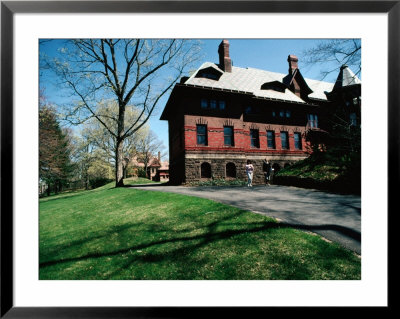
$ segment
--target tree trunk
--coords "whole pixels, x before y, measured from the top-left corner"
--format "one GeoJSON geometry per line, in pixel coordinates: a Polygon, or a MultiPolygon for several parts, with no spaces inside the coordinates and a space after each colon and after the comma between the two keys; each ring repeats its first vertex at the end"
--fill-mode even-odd
{"type": "Polygon", "coordinates": [[[85,168],[84,173],[83,179],[85,190],[88,190],[89,188],[89,176],[87,168],[85,168]]]}
{"type": "Polygon", "coordinates": [[[120,187],[124,186],[123,179],[123,141],[121,140],[122,141],[117,141],[116,147],[115,158],[115,169],[116,183],[115,187],[120,187]]]}

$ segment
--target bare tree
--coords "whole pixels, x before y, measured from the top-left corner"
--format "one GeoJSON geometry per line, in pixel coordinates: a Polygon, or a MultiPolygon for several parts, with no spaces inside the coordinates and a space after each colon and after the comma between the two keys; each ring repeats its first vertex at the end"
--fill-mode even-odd
{"type": "Polygon", "coordinates": [[[361,71],[361,39],[332,39],[328,40],[322,40],[315,46],[302,52],[302,61],[307,65],[321,65],[321,75],[323,79],[332,72],[337,72],[342,65],[347,65],[352,68],[356,75],[360,77],[361,71]]]}
{"type": "Polygon", "coordinates": [[[67,41],[64,46],[60,48],[58,56],[52,58],[42,56],[40,65],[44,70],[49,69],[55,72],[62,85],[69,90],[71,103],[66,104],[65,119],[74,124],[82,123],[90,118],[94,118],[105,128],[115,141],[115,175],[116,187],[123,186],[123,145],[125,140],[141,128],[147,122],[161,98],[170,90],[175,83],[192,63],[197,60],[199,51],[197,42],[184,40],[103,39],[76,39],[67,41]],[[104,112],[104,108],[99,107],[99,102],[113,99],[118,107],[117,113],[104,112]],[[130,123],[125,122],[125,113],[130,104],[140,111],[136,118],[130,123]],[[116,125],[110,126],[111,121],[116,125]]]}

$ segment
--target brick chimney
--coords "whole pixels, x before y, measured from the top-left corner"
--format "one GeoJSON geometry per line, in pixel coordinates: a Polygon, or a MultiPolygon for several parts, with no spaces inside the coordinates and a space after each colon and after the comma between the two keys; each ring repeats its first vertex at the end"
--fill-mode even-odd
{"type": "Polygon", "coordinates": [[[298,70],[298,60],[297,56],[293,55],[289,55],[287,60],[289,63],[289,74],[292,75],[297,68],[298,70]]]}
{"type": "Polygon", "coordinates": [[[219,65],[221,69],[225,72],[232,72],[232,66],[231,59],[229,55],[229,44],[228,40],[223,40],[220,44],[218,49],[219,59],[219,65]]]}

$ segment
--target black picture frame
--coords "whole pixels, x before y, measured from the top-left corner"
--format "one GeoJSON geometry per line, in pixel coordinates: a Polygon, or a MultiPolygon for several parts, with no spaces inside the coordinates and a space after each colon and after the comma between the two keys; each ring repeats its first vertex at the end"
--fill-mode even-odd
{"type": "MultiPolygon", "coordinates": [[[[400,66],[400,27],[400,1],[287,1],[279,0],[275,1],[82,1],[1,1],[1,8],[1,280],[1,306],[0,318],[11,318],[174,318],[183,317],[188,318],[211,313],[216,316],[226,315],[227,309],[220,307],[216,308],[204,307],[200,308],[184,307],[124,307],[120,308],[100,307],[33,307],[29,308],[15,307],[13,301],[13,157],[13,18],[15,13],[120,13],[124,12],[197,13],[201,12],[228,13],[240,12],[253,13],[259,12],[274,13],[388,13],[388,19],[388,132],[388,173],[388,208],[388,221],[398,205],[395,201],[399,184],[399,161],[400,127],[398,123],[399,118],[400,66]]],[[[253,311],[266,311],[263,307],[234,309],[234,314],[250,318],[253,311]]],[[[287,310],[297,315],[310,309],[292,307],[287,310]]],[[[390,236],[393,232],[389,228],[392,223],[388,222],[389,250],[390,251],[390,236]]],[[[388,306],[383,309],[389,309],[392,303],[389,295],[388,306]]]]}

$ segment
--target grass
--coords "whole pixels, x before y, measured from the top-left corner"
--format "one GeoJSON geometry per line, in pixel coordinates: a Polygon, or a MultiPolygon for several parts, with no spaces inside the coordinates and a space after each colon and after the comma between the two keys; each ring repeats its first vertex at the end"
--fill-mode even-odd
{"type": "Polygon", "coordinates": [[[138,177],[131,177],[129,178],[125,178],[124,181],[124,185],[130,185],[145,184],[158,183],[146,178],[138,177]]]}
{"type": "Polygon", "coordinates": [[[285,185],[290,185],[300,187],[313,188],[349,194],[361,195],[361,163],[357,155],[349,156],[343,156],[339,158],[332,158],[332,154],[326,154],[322,153],[317,156],[312,156],[302,161],[300,161],[277,172],[274,178],[274,183],[285,185]]]}
{"type": "Polygon", "coordinates": [[[169,193],[154,192],[125,188],[114,188],[109,184],[98,189],[40,199],[40,225],[39,278],[43,280],[106,279],[150,279],[154,280],[215,279],[220,280],[245,279],[361,279],[361,259],[337,244],[326,242],[318,236],[288,227],[264,216],[204,199],[169,193]]]}
{"type": "Polygon", "coordinates": [[[305,160],[306,161],[301,161],[281,170],[277,174],[277,176],[295,176],[301,178],[311,178],[316,180],[325,181],[333,181],[341,174],[341,170],[339,166],[329,163],[325,163],[315,164],[309,161],[305,160]]]}

